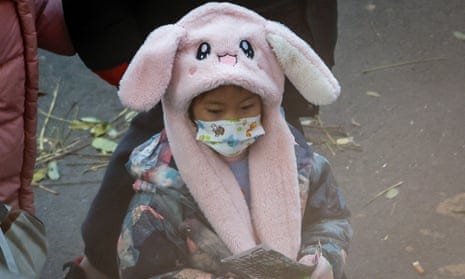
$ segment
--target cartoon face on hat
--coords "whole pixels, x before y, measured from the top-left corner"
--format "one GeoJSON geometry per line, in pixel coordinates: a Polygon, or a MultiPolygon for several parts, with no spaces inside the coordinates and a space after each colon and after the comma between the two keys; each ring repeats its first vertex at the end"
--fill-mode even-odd
{"type": "Polygon", "coordinates": [[[119,95],[123,104],[135,110],[149,110],[163,98],[166,104],[176,110],[186,110],[192,98],[201,93],[222,85],[238,85],[261,96],[265,106],[270,105],[280,105],[284,88],[285,75],[309,102],[319,105],[329,104],[337,98],[340,89],[336,80],[321,60],[307,44],[286,27],[276,22],[267,20],[254,12],[239,6],[227,3],[208,3],[190,12],[175,24],[162,26],[154,30],[149,36],[133,59],[121,81],[119,95]]]}

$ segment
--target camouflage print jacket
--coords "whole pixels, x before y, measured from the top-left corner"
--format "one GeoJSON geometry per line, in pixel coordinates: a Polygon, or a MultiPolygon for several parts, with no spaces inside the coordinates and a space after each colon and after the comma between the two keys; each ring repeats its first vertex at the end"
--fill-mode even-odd
{"type": "MultiPolygon", "coordinates": [[[[138,178],[134,185],[136,193],[131,202],[126,215],[118,244],[119,267],[122,278],[177,278],[175,274],[182,270],[197,269],[220,276],[225,273],[220,263],[221,259],[231,254],[224,244],[214,232],[180,177],[170,151],[166,135],[163,131],[135,149],[128,164],[129,171],[138,178]]],[[[334,278],[343,278],[342,249],[348,252],[352,231],[349,221],[350,213],[342,193],[333,176],[330,165],[326,158],[314,152],[306,142],[304,136],[291,127],[297,143],[295,146],[303,213],[301,250],[299,257],[315,252],[316,245],[320,242],[325,256],[333,266],[334,278]]]]}

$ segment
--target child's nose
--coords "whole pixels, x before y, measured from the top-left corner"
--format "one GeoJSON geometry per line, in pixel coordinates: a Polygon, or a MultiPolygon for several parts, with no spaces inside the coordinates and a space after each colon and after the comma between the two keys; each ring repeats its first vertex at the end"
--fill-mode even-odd
{"type": "Polygon", "coordinates": [[[225,120],[233,120],[241,118],[241,116],[239,112],[234,110],[229,110],[231,111],[228,111],[223,115],[225,120]]]}

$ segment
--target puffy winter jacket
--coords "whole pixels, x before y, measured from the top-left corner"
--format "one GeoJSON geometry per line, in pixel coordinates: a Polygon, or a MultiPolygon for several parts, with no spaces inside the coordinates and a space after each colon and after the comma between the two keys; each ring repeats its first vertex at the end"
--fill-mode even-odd
{"type": "Polygon", "coordinates": [[[33,192],[30,185],[34,168],[36,152],[36,143],[38,76],[38,69],[37,48],[40,47],[61,54],[72,55],[74,51],[68,37],[62,14],[61,0],[0,0],[0,200],[16,208],[20,208],[34,214],[34,205],[33,192]]]}
{"type": "MultiPolygon", "coordinates": [[[[187,188],[178,171],[170,150],[166,132],[154,136],[134,150],[127,165],[131,173],[138,179],[133,186],[136,192],[131,202],[122,227],[122,231],[118,243],[118,255],[122,278],[179,278],[173,275],[184,268],[193,268],[220,275],[224,272],[220,260],[232,254],[215,232],[187,188]],[[199,247],[193,254],[189,253],[188,245],[199,247]],[[186,242],[187,236],[190,240],[186,242]]],[[[341,249],[348,251],[353,232],[349,220],[350,212],[342,192],[333,175],[331,166],[326,158],[314,152],[307,143],[303,134],[291,127],[296,143],[295,148],[302,208],[304,212],[302,222],[302,240],[299,258],[314,253],[318,243],[322,244],[322,252],[332,265],[335,279],[345,278],[343,274],[343,258],[341,249]]]]}

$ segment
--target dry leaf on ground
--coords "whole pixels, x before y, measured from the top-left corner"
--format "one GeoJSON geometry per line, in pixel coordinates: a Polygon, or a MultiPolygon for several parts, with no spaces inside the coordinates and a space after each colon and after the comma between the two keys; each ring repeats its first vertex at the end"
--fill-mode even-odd
{"type": "Polygon", "coordinates": [[[92,142],[92,147],[99,150],[104,153],[111,153],[116,149],[117,145],[118,144],[114,141],[104,138],[95,138],[92,142]]]}
{"type": "Polygon", "coordinates": [[[46,167],[42,168],[40,168],[34,171],[33,177],[32,180],[32,184],[35,184],[46,178],[48,170],[48,168],[46,167]]]}
{"type": "Polygon", "coordinates": [[[465,42],[465,34],[459,31],[454,31],[453,33],[454,37],[460,40],[464,40],[465,42]]]}
{"type": "Polygon", "coordinates": [[[382,96],[377,92],[373,91],[368,91],[367,90],[366,95],[373,97],[378,97],[382,96]]]}
{"type": "Polygon", "coordinates": [[[465,276],[465,263],[461,263],[459,264],[449,265],[439,268],[438,270],[441,275],[451,276],[460,278],[464,278],[465,276]]]}
{"type": "Polygon", "coordinates": [[[393,188],[386,192],[385,197],[388,199],[392,199],[396,197],[399,193],[400,192],[397,188],[393,188]]]}
{"type": "Polygon", "coordinates": [[[59,179],[60,177],[59,170],[58,166],[57,161],[53,160],[55,161],[50,161],[48,164],[48,170],[47,175],[50,179],[55,181],[59,179]]]}
{"type": "Polygon", "coordinates": [[[352,137],[345,137],[343,138],[337,138],[336,140],[336,144],[339,145],[344,145],[354,143],[354,138],[352,137]]]}
{"type": "Polygon", "coordinates": [[[465,222],[465,192],[463,193],[458,194],[455,196],[447,199],[441,202],[438,206],[436,210],[438,213],[450,216],[459,217],[461,217],[465,222]]]}

